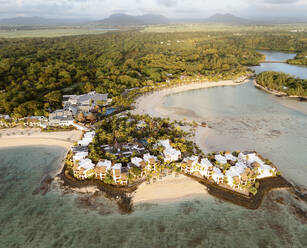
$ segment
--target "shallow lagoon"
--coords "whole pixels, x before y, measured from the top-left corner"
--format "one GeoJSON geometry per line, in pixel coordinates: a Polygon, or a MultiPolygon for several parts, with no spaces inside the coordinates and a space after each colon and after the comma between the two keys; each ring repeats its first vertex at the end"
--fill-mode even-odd
{"type": "MultiPolygon", "coordinates": [[[[248,83],[236,86],[208,88],[183,92],[165,97],[164,105],[167,107],[178,107],[192,111],[205,120],[212,127],[206,140],[208,151],[231,150],[256,150],[265,157],[271,159],[281,170],[285,177],[298,184],[307,186],[307,118],[307,102],[300,102],[293,100],[282,99],[271,95],[254,87],[252,80],[248,83]]],[[[307,78],[307,68],[288,65],[294,71],[303,78],[307,78]],[[300,74],[302,68],[306,74],[300,74]]],[[[269,52],[268,58],[272,60],[277,59],[282,59],[280,53],[269,52]]],[[[268,70],[271,70],[271,64],[277,68],[285,65],[280,63],[270,64],[265,63],[261,65],[268,70]]]]}
{"type": "Polygon", "coordinates": [[[145,204],[136,207],[136,211],[130,215],[122,215],[118,213],[116,205],[102,196],[93,197],[89,200],[83,195],[62,193],[54,183],[51,191],[44,195],[32,195],[33,190],[37,187],[46,173],[54,172],[58,167],[64,151],[60,148],[42,147],[22,147],[0,150],[0,211],[0,247],[213,247],[283,247],[287,246],[296,247],[306,247],[307,226],[303,224],[304,218],[295,213],[307,206],[295,201],[286,191],[279,194],[270,194],[259,210],[249,210],[230,204],[221,201],[209,196],[201,199],[187,200],[170,204],[158,205],[145,204]]]}

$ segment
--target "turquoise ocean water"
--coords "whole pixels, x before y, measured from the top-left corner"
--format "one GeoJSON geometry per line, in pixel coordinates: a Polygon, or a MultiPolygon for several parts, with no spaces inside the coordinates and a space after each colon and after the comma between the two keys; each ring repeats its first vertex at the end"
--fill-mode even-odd
{"type": "MultiPolygon", "coordinates": [[[[209,196],[159,205],[145,204],[136,206],[134,212],[129,215],[121,215],[115,203],[105,198],[100,194],[91,197],[87,195],[65,192],[60,189],[57,183],[53,183],[48,194],[33,194],[46,174],[53,174],[59,167],[65,151],[57,147],[17,147],[8,149],[0,149],[0,247],[34,247],[173,247],[307,247],[306,203],[302,202],[286,191],[275,191],[268,194],[260,208],[256,210],[249,210],[219,200],[209,196]]],[[[185,108],[196,111],[209,120],[214,127],[214,132],[208,139],[212,150],[226,148],[256,149],[280,165],[282,172],[292,181],[306,186],[307,166],[306,161],[306,115],[301,110],[306,107],[292,103],[282,104],[271,96],[254,88],[252,83],[235,87],[226,87],[185,92],[167,97],[165,105],[185,108]],[[228,148],[223,140],[231,140],[228,148]]]]}

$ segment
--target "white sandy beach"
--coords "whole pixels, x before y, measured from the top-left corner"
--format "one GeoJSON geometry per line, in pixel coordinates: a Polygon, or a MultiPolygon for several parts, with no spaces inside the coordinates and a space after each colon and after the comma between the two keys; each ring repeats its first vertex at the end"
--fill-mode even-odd
{"type": "Polygon", "coordinates": [[[0,129],[0,148],[14,147],[23,146],[37,146],[41,145],[48,146],[58,146],[66,148],[68,150],[73,144],[76,141],[81,137],[81,131],[73,130],[75,131],[53,132],[41,132],[40,129],[32,128],[27,128],[23,129],[19,128],[13,128],[9,129],[0,129]]]}
{"type": "Polygon", "coordinates": [[[158,181],[154,183],[148,184],[145,182],[140,185],[133,195],[133,203],[135,204],[147,202],[148,203],[156,203],[167,202],[179,199],[187,198],[195,196],[199,196],[202,197],[208,195],[208,193],[205,187],[199,183],[192,179],[183,175],[178,175],[178,177],[174,177],[173,174],[165,177],[162,181],[158,181]]]}

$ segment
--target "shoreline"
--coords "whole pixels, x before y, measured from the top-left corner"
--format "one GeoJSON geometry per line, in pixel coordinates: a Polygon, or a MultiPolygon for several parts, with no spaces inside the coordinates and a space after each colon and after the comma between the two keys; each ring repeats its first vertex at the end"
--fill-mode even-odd
{"type": "Polygon", "coordinates": [[[287,93],[276,91],[276,90],[265,87],[257,83],[255,79],[254,82],[255,87],[268,93],[277,97],[280,97],[289,99],[299,101],[303,101],[303,102],[307,101],[307,97],[302,96],[298,96],[288,95],[287,93]]]}
{"type": "Polygon", "coordinates": [[[72,131],[54,132],[47,132],[49,133],[42,132],[37,128],[28,128],[24,129],[18,128],[9,128],[7,129],[0,129],[0,148],[4,148],[26,146],[53,146],[62,147],[66,149],[66,150],[70,149],[74,142],[81,136],[81,132],[76,130],[72,131]]]}
{"type": "MultiPolygon", "coordinates": [[[[63,153],[59,158],[59,162],[58,166],[51,175],[54,177],[62,171],[64,167],[65,159],[69,151],[73,145],[81,136],[82,132],[78,130],[58,132],[52,132],[44,133],[46,132],[41,132],[39,128],[28,128],[24,129],[18,128],[11,128],[7,129],[0,129],[0,149],[5,149],[21,147],[40,147],[44,146],[49,147],[60,147],[64,149],[63,153]]],[[[50,177],[49,173],[45,178],[50,177]]]]}
{"type": "MultiPolygon", "coordinates": [[[[147,114],[152,117],[156,117],[169,118],[174,121],[184,120],[202,122],[206,122],[206,119],[198,115],[194,112],[189,110],[185,110],[180,108],[169,108],[163,106],[163,98],[166,96],[186,91],[195,90],[204,88],[208,88],[226,86],[235,86],[246,83],[250,82],[251,77],[247,77],[240,82],[236,82],[233,80],[229,80],[213,82],[206,82],[192,83],[184,85],[176,86],[169,88],[151,92],[151,93],[140,96],[134,103],[134,109],[130,111],[133,114],[147,114]]],[[[198,124],[194,137],[190,139],[204,152],[207,153],[209,152],[208,144],[204,142],[205,138],[209,135],[210,131],[210,127],[204,127],[198,124]]]]}
{"type": "Polygon", "coordinates": [[[169,108],[163,107],[163,98],[166,96],[186,91],[195,90],[205,88],[217,87],[224,86],[234,86],[242,84],[249,82],[250,77],[246,77],[242,82],[234,82],[234,80],[228,80],[213,82],[209,82],[207,81],[203,82],[191,83],[183,85],[175,86],[151,92],[143,95],[138,98],[133,105],[134,109],[130,113],[137,114],[148,114],[153,117],[169,117],[173,120],[181,120],[185,119],[195,120],[195,118],[199,120],[204,120],[195,113],[191,111],[186,111],[182,109],[178,108],[169,108]],[[187,117],[186,115],[183,119],[183,116],[175,112],[186,112],[187,117]]]}

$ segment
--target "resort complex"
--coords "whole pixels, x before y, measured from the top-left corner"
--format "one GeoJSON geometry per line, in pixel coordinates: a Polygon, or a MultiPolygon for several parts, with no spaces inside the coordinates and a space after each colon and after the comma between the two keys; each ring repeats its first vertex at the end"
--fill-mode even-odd
{"type": "Polygon", "coordinates": [[[100,109],[112,103],[112,99],[108,98],[108,94],[99,94],[94,91],[83,95],[64,95],[62,103],[64,109],[59,109],[49,113],[48,118],[44,116],[33,116],[20,118],[16,117],[11,117],[8,115],[0,115],[0,128],[13,127],[20,124],[26,127],[37,127],[45,129],[49,127],[70,127],[85,131],[87,128],[81,123],[87,122],[91,122],[95,120],[97,115],[98,115],[97,110],[102,110],[100,109]]]}
{"type": "Polygon", "coordinates": [[[176,124],[164,122],[165,128],[164,133],[156,134],[156,128],[161,124],[159,119],[153,119],[147,116],[136,116],[129,114],[129,115],[118,117],[113,117],[109,122],[105,122],[103,127],[97,129],[97,131],[84,132],[82,139],[71,150],[68,155],[66,162],[66,174],[77,180],[98,180],[105,184],[114,185],[115,187],[127,185],[134,185],[140,182],[160,180],[170,172],[181,173],[188,176],[191,175],[200,179],[223,188],[229,189],[245,195],[256,194],[259,187],[259,180],[265,178],[275,177],[279,175],[277,168],[268,160],[264,159],[255,152],[243,152],[237,151],[232,153],[228,152],[214,153],[205,155],[193,149],[189,151],[186,150],[186,142],[183,137],[184,133],[180,132],[179,128],[176,124]],[[130,133],[116,133],[118,126],[128,125],[124,130],[131,128],[130,133]],[[162,139],[167,133],[171,133],[174,131],[179,132],[168,138],[162,139]],[[110,123],[117,124],[110,128],[110,123]],[[104,127],[109,127],[111,130],[105,130],[104,127]]]}

